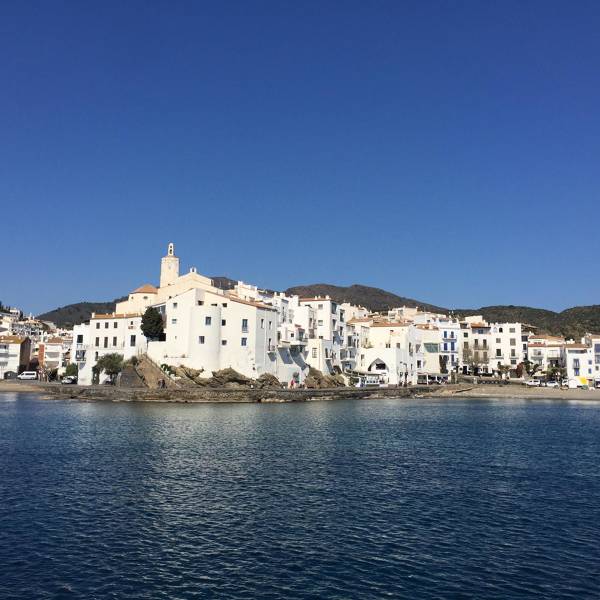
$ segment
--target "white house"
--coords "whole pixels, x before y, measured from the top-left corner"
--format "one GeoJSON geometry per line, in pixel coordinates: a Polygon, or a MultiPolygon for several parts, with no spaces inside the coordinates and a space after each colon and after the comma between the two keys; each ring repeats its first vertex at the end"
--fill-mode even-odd
{"type": "MultiPolygon", "coordinates": [[[[146,352],[148,342],[141,332],[141,317],[140,313],[122,314],[118,313],[106,314],[98,314],[92,313],[89,323],[79,325],[74,327],[71,351],[71,360],[78,365],[78,382],[82,385],[88,385],[93,383],[93,368],[101,356],[114,353],[122,355],[125,361],[146,352]]],[[[107,378],[104,374],[100,374],[99,380],[100,384],[107,378]]]]}
{"type": "Polygon", "coordinates": [[[588,386],[592,387],[594,384],[595,371],[594,366],[594,355],[591,346],[585,343],[573,343],[564,345],[564,359],[568,382],[570,387],[588,386]]]}
{"type": "Polygon", "coordinates": [[[27,369],[30,361],[31,351],[31,342],[29,338],[11,335],[7,336],[0,336],[0,379],[3,379],[9,373],[17,374],[27,369]]]}

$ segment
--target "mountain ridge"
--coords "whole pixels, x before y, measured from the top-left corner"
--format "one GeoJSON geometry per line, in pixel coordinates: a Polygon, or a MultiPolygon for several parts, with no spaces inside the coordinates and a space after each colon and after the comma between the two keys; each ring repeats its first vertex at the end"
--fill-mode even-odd
{"type": "MultiPolygon", "coordinates": [[[[284,291],[289,294],[296,294],[302,297],[329,296],[337,302],[350,302],[376,312],[400,306],[415,307],[430,311],[450,314],[462,318],[473,315],[481,315],[487,322],[519,322],[536,327],[539,331],[576,339],[589,332],[600,332],[600,305],[576,306],[559,312],[541,308],[513,305],[501,305],[489,306],[472,309],[464,308],[450,309],[396,294],[383,289],[356,284],[348,286],[340,286],[324,283],[291,286],[284,291]]],[[[80,302],[57,308],[38,315],[39,319],[53,322],[59,327],[70,327],[89,319],[92,312],[101,313],[111,313],[115,308],[115,304],[125,298],[118,298],[111,302],[80,302]]],[[[226,277],[214,277],[215,285],[226,290],[232,288],[236,282],[226,277]]]]}

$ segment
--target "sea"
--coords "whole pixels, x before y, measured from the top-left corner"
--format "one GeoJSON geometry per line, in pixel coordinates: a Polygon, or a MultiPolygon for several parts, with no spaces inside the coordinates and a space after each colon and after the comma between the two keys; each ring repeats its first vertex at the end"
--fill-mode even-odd
{"type": "Polygon", "coordinates": [[[404,598],[411,599],[567,599],[600,598],[600,403],[591,402],[491,399],[385,399],[276,404],[186,404],[83,402],[44,400],[33,394],[0,394],[0,599],[296,599],[404,598]]]}

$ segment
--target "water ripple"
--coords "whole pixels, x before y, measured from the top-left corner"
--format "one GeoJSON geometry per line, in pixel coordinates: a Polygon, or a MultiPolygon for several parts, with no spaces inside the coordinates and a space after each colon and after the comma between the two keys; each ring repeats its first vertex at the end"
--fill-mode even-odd
{"type": "Polygon", "coordinates": [[[600,406],[492,401],[359,401],[281,405],[182,406],[45,402],[23,395],[0,404],[0,562],[0,597],[13,599],[148,598],[267,598],[600,598],[600,406]]]}

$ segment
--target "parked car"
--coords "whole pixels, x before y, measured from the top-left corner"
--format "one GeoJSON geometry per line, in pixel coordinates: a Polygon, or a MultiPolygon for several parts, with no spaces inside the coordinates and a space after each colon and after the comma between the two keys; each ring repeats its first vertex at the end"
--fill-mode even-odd
{"type": "Polygon", "coordinates": [[[61,383],[65,385],[77,384],[77,377],[75,376],[66,376],[62,378],[61,383]]]}
{"type": "Polygon", "coordinates": [[[559,382],[555,381],[547,381],[545,385],[546,387],[555,388],[559,388],[560,386],[559,382]]]}
{"type": "Polygon", "coordinates": [[[37,372],[35,371],[24,371],[18,375],[17,378],[21,380],[37,380],[37,372]]]}
{"type": "Polygon", "coordinates": [[[541,384],[540,380],[533,379],[524,382],[524,385],[532,387],[539,387],[541,384]]]}

